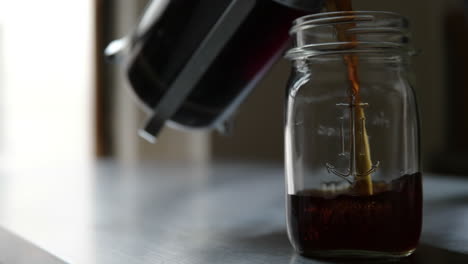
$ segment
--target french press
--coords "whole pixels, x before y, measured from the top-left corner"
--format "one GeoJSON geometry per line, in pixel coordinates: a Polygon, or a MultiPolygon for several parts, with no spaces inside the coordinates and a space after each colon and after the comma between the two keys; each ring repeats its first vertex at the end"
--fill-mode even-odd
{"type": "Polygon", "coordinates": [[[106,50],[107,57],[119,57],[130,84],[137,96],[152,113],[140,135],[153,142],[166,122],[175,127],[194,129],[222,129],[225,121],[229,118],[276,60],[280,57],[287,45],[289,27],[294,19],[303,15],[320,11],[324,1],[318,0],[153,0],[149,4],[136,28],[125,38],[112,42],[106,50]]]}

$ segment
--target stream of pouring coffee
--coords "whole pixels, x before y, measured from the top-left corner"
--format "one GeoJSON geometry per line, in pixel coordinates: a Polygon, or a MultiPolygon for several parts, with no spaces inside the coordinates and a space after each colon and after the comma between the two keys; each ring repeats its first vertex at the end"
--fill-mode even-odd
{"type": "MultiPolygon", "coordinates": [[[[355,160],[354,168],[350,168],[351,172],[354,170],[357,174],[355,183],[353,187],[356,192],[361,195],[373,195],[372,176],[369,172],[372,168],[372,163],[369,142],[365,124],[365,118],[364,105],[361,104],[360,91],[360,85],[358,71],[358,55],[352,53],[343,56],[347,69],[347,76],[349,83],[349,104],[355,106],[351,108],[354,113],[354,127],[350,129],[350,134],[354,139],[355,148],[351,147],[350,158],[355,160]]],[[[349,47],[356,45],[356,36],[353,34],[347,34],[347,31],[355,27],[355,23],[335,24],[338,41],[351,43],[349,47]]],[[[326,0],[326,7],[329,12],[336,11],[353,11],[351,0],[326,0]]]]}

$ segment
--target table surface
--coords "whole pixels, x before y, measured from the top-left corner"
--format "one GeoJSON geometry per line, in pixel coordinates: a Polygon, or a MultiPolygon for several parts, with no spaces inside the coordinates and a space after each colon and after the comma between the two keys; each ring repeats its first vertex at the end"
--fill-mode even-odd
{"type": "MultiPolygon", "coordinates": [[[[332,263],[318,260],[308,259],[295,254],[287,239],[285,224],[283,169],[280,165],[234,163],[219,163],[211,166],[172,164],[146,164],[137,168],[118,166],[114,163],[101,161],[93,165],[46,168],[3,168],[0,174],[0,263],[41,263],[45,264],[76,263],[110,263],[114,264],[167,263],[185,264],[234,263],[288,263],[292,264],[311,263],[332,263]]],[[[468,178],[437,175],[424,175],[424,222],[421,243],[414,256],[398,261],[404,263],[468,263],[468,178]]]]}

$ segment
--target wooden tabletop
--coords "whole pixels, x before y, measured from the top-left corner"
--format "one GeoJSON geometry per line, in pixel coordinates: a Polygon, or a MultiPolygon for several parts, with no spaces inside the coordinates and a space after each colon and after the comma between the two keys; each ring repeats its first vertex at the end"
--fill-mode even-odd
{"type": "MultiPolygon", "coordinates": [[[[111,264],[169,263],[184,264],[237,263],[287,263],[291,264],[312,263],[331,263],[301,257],[295,254],[287,239],[285,224],[283,168],[279,165],[232,163],[218,163],[213,165],[161,164],[147,164],[137,167],[123,167],[109,161],[79,166],[55,166],[30,168],[3,168],[0,173],[0,263],[30,263],[57,264],[62,263],[111,264]]],[[[414,256],[398,261],[402,263],[468,263],[468,178],[439,175],[424,175],[424,223],[422,241],[414,256]]]]}

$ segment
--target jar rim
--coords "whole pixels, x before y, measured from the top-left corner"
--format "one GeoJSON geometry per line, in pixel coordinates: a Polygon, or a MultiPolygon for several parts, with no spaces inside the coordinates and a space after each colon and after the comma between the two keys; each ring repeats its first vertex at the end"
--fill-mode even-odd
{"type": "Polygon", "coordinates": [[[286,53],[285,57],[289,59],[294,59],[311,57],[321,55],[364,52],[369,53],[405,53],[410,55],[414,54],[414,50],[409,47],[410,32],[409,31],[409,23],[407,18],[397,13],[384,11],[340,11],[338,12],[330,12],[307,15],[296,19],[293,23],[290,34],[295,42],[295,46],[286,53]],[[341,40],[336,39],[336,30],[335,26],[339,24],[348,24],[352,26],[346,28],[345,35],[351,35],[355,38],[351,41],[341,40]]]}
{"type": "Polygon", "coordinates": [[[326,12],[307,15],[300,17],[296,19],[292,22],[293,25],[290,31],[290,34],[293,34],[299,30],[305,29],[301,27],[312,25],[316,26],[337,23],[341,23],[346,22],[346,19],[351,20],[354,18],[355,22],[389,18],[400,19],[402,20],[404,24],[408,25],[409,21],[406,17],[395,12],[385,11],[337,11],[335,12],[326,12]]]}
{"type": "Polygon", "coordinates": [[[314,57],[328,55],[342,55],[354,53],[365,54],[372,54],[379,55],[382,57],[388,56],[393,57],[396,55],[401,55],[414,56],[418,55],[419,51],[405,46],[389,42],[381,42],[377,43],[375,42],[369,43],[361,42],[357,45],[352,42],[335,42],[337,43],[317,44],[313,44],[301,47],[292,48],[285,53],[284,57],[291,60],[302,59],[310,59],[314,57]],[[353,46],[353,48],[346,48],[346,46],[353,46]]]}

